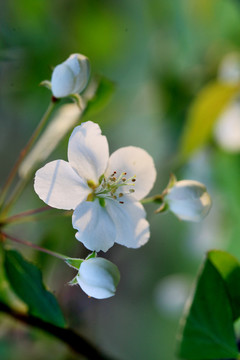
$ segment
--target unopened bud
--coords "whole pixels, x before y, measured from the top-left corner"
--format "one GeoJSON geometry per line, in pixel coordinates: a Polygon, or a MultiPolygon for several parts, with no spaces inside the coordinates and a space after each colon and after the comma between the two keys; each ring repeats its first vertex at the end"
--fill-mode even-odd
{"type": "Polygon", "coordinates": [[[173,187],[169,188],[164,198],[164,202],[168,205],[169,210],[175,214],[179,219],[187,221],[192,221],[197,222],[203,219],[208,213],[211,207],[211,198],[207,191],[206,187],[201,183],[196,181],[190,180],[185,180],[181,181],[177,181],[173,187]]]}
{"type": "Polygon", "coordinates": [[[108,298],[115,295],[116,288],[120,279],[120,274],[117,266],[110,262],[110,261],[103,258],[95,257],[97,258],[91,258],[87,260],[83,261],[80,267],[79,272],[77,276],[77,281],[80,286],[85,293],[89,296],[94,298],[101,299],[108,298]]]}
{"type": "Polygon", "coordinates": [[[90,64],[88,58],[83,55],[79,54],[72,54],[67,60],[55,67],[54,71],[53,71],[51,80],[52,90],[53,95],[57,98],[65,97],[70,95],[82,92],[86,86],[88,82],[90,74],[90,64]]]}

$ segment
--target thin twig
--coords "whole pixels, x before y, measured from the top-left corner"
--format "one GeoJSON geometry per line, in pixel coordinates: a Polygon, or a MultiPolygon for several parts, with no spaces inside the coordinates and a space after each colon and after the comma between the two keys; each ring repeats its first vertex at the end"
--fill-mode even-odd
{"type": "Polygon", "coordinates": [[[12,216],[4,220],[4,224],[6,224],[18,221],[20,219],[35,215],[52,209],[50,206],[46,206],[44,207],[38,208],[36,209],[28,210],[12,216]]]}
{"type": "MultiPolygon", "coordinates": [[[[41,131],[52,113],[56,105],[56,101],[52,99],[50,103],[48,108],[45,113],[38,125],[28,142],[21,152],[9,175],[3,188],[1,193],[0,200],[0,205],[3,203],[7,194],[8,190],[12,183],[22,162],[32,147],[35,141],[38,137],[41,131]]],[[[11,197],[7,206],[9,208],[15,200],[15,196],[16,198],[19,194],[19,191],[20,185],[18,184],[16,189],[11,197]]]]}
{"type": "Polygon", "coordinates": [[[41,247],[37,245],[32,243],[15,237],[2,231],[1,230],[0,235],[4,238],[6,238],[19,244],[27,246],[39,251],[47,254],[53,256],[62,260],[64,260],[68,257],[63,255],[52,251],[41,247]]]}
{"type": "Polygon", "coordinates": [[[43,321],[40,319],[31,315],[27,315],[12,309],[7,305],[0,301],[0,312],[4,312],[15,319],[20,321],[25,324],[41,329],[67,344],[73,351],[84,356],[90,360],[114,360],[101,352],[81,336],[74,331],[68,328],[62,328],[43,321]]]}

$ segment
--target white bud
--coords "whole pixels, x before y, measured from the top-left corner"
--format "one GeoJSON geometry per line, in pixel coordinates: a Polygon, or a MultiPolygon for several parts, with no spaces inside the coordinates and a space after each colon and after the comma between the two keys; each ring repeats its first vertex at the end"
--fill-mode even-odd
{"type": "Polygon", "coordinates": [[[192,221],[197,222],[203,219],[208,213],[211,207],[211,200],[210,196],[207,191],[206,187],[201,183],[196,181],[190,180],[177,181],[174,186],[168,190],[167,194],[164,196],[164,200],[168,206],[170,211],[174,213],[179,219],[187,221],[192,221]]]}
{"type": "Polygon", "coordinates": [[[120,279],[120,274],[118,269],[116,265],[105,259],[96,257],[97,258],[91,258],[87,260],[83,261],[80,267],[79,272],[77,276],[77,281],[82,289],[88,296],[99,299],[109,298],[115,294],[116,288],[120,279]]]}
{"type": "Polygon", "coordinates": [[[217,121],[214,129],[214,133],[215,139],[219,146],[223,148],[226,152],[236,153],[240,151],[240,105],[239,101],[234,101],[224,110],[220,116],[217,121]]]}
{"type": "Polygon", "coordinates": [[[56,98],[60,98],[68,96],[74,94],[82,92],[86,86],[88,82],[90,74],[90,64],[88,58],[83,55],[79,54],[72,54],[66,61],[56,66],[52,74],[51,84],[52,86],[52,93],[56,98]]]}
{"type": "Polygon", "coordinates": [[[240,80],[240,53],[236,52],[234,52],[226,55],[222,60],[219,67],[218,76],[219,80],[222,82],[230,84],[237,84],[240,80]]]}

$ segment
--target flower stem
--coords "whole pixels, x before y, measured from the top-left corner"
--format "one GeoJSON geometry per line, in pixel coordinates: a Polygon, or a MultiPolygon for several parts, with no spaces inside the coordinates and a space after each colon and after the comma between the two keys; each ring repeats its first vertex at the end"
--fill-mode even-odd
{"type": "MultiPolygon", "coordinates": [[[[7,179],[4,186],[3,187],[0,198],[0,207],[4,202],[8,191],[16,175],[21,164],[28,153],[31,149],[32,147],[39,135],[49,118],[53,111],[56,105],[56,99],[54,98],[53,97],[46,111],[34,132],[26,145],[22,150],[7,179]]],[[[7,210],[15,201],[15,197],[17,198],[19,196],[19,192],[20,188],[22,191],[22,184],[20,187],[20,182],[25,184],[25,179],[22,179],[16,187],[7,205],[7,210]]]]}
{"type": "Polygon", "coordinates": [[[32,243],[15,237],[2,231],[0,233],[2,239],[6,238],[19,244],[27,246],[39,251],[55,257],[62,260],[64,260],[69,257],[47,249],[41,247],[32,243]]]}
{"type": "Polygon", "coordinates": [[[152,203],[162,203],[163,201],[162,195],[153,195],[155,196],[145,198],[141,200],[142,205],[143,204],[152,203]]]}
{"type": "Polygon", "coordinates": [[[73,330],[68,327],[64,328],[59,327],[50,323],[43,321],[39,318],[32,315],[23,313],[11,308],[6,304],[0,301],[0,312],[6,314],[19,321],[32,327],[40,329],[66,344],[72,350],[77,354],[82,355],[86,358],[90,360],[113,360],[113,358],[106,355],[80,335],[73,330]]]}
{"type": "Polygon", "coordinates": [[[3,225],[11,223],[16,222],[23,219],[24,218],[38,214],[52,209],[50,206],[47,206],[43,207],[31,210],[25,211],[15,215],[11,216],[10,217],[3,220],[3,225]]]}

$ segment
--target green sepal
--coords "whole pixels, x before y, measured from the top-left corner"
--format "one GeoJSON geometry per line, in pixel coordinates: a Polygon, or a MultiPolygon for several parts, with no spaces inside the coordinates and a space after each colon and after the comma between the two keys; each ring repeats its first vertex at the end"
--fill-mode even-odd
{"type": "Polygon", "coordinates": [[[43,86],[49,89],[50,91],[52,88],[52,86],[50,81],[49,80],[45,80],[43,81],[38,85],[43,86]]]}
{"type": "Polygon", "coordinates": [[[97,256],[97,254],[94,250],[94,252],[88,255],[85,260],[88,260],[92,258],[96,258],[97,256]]]}
{"type": "Polygon", "coordinates": [[[77,285],[78,285],[77,278],[77,276],[75,276],[72,280],[68,282],[68,285],[72,286],[77,285]]]}
{"type": "Polygon", "coordinates": [[[167,189],[169,189],[173,187],[177,181],[177,180],[176,176],[172,173],[170,175],[169,181],[167,187],[167,189]]]}
{"type": "Polygon", "coordinates": [[[79,94],[75,93],[77,94],[72,94],[68,96],[77,104],[77,105],[80,111],[84,111],[83,110],[85,106],[82,98],[79,94]]]}
{"type": "Polygon", "coordinates": [[[156,210],[155,211],[156,214],[166,212],[168,209],[168,204],[164,203],[162,203],[160,207],[156,210]]]}
{"type": "Polygon", "coordinates": [[[83,259],[75,258],[67,258],[64,260],[66,264],[73,268],[77,270],[79,270],[80,267],[82,262],[84,261],[83,259]]]}

